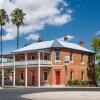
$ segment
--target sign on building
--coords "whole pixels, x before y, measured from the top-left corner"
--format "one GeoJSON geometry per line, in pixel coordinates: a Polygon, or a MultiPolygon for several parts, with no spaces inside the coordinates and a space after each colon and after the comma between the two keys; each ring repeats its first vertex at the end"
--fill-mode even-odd
{"type": "Polygon", "coordinates": [[[65,56],[64,60],[64,64],[67,65],[70,63],[70,56],[65,56]]]}

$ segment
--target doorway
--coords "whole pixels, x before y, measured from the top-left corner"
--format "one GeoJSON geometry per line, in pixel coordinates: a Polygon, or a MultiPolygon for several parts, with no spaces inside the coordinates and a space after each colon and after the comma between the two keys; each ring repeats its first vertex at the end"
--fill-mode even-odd
{"type": "Polygon", "coordinates": [[[32,73],[32,84],[34,87],[36,79],[36,74],[34,70],[32,73]]]}
{"type": "Polygon", "coordinates": [[[56,71],[56,85],[60,85],[60,71],[56,71]]]}

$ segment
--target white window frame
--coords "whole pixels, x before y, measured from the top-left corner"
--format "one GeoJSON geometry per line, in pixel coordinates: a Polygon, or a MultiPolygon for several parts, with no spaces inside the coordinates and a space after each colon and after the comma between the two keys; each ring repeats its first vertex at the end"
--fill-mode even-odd
{"type": "Polygon", "coordinates": [[[71,51],[70,54],[70,62],[73,63],[73,53],[71,51]],[[72,57],[71,56],[72,54],[72,57]],[[72,58],[72,61],[71,59],[72,58]]]}
{"type": "Polygon", "coordinates": [[[32,59],[33,56],[35,57],[35,55],[32,55],[31,56],[31,60],[35,60],[36,59],[32,59]]]}
{"type": "Polygon", "coordinates": [[[43,74],[43,81],[48,81],[48,72],[49,71],[44,71],[43,74]],[[44,79],[44,73],[46,72],[47,74],[47,80],[44,79]]]}
{"type": "Polygon", "coordinates": [[[20,82],[24,82],[24,73],[25,72],[20,72],[20,82]],[[21,79],[21,74],[23,73],[23,79],[21,79]]]}
{"type": "Polygon", "coordinates": [[[59,52],[59,60],[56,59],[56,53],[55,56],[55,62],[60,62],[61,58],[60,60],[60,51],[56,51],[55,53],[59,52]]]}
{"type": "Polygon", "coordinates": [[[89,54],[88,58],[88,62],[90,65],[92,61],[91,60],[91,56],[89,54]]]}
{"type": "Polygon", "coordinates": [[[85,55],[83,53],[81,56],[81,64],[84,64],[85,62],[85,55]]]}
{"type": "Polygon", "coordinates": [[[83,70],[81,73],[81,80],[84,81],[85,75],[83,70]]]}
{"type": "Polygon", "coordinates": [[[73,82],[74,78],[74,72],[72,70],[70,73],[70,80],[72,80],[73,82]]]}
{"type": "Polygon", "coordinates": [[[47,53],[44,53],[44,58],[42,59],[46,60],[49,60],[49,53],[45,52],[47,53]],[[43,59],[45,58],[46,55],[47,57],[47,59],[43,59]]]}
{"type": "Polygon", "coordinates": [[[21,59],[25,57],[22,55],[20,55],[20,61],[23,61],[25,59],[21,59]]]}

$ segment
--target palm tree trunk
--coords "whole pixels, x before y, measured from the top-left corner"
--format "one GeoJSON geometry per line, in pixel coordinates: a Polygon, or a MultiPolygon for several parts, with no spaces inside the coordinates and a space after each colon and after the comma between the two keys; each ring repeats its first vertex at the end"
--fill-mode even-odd
{"type": "Polygon", "coordinates": [[[1,27],[1,31],[0,38],[1,50],[1,64],[2,62],[2,24],[1,27]]]}
{"type": "Polygon", "coordinates": [[[19,49],[19,27],[17,25],[17,49],[19,49]]]}

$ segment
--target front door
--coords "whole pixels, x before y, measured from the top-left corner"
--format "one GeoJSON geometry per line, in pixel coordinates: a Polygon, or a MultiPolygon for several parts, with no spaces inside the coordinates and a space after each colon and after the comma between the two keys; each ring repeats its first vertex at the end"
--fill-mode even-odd
{"type": "Polygon", "coordinates": [[[56,85],[60,85],[60,71],[56,71],[56,85]]]}
{"type": "Polygon", "coordinates": [[[32,85],[35,85],[35,72],[32,72],[32,85]]]}

